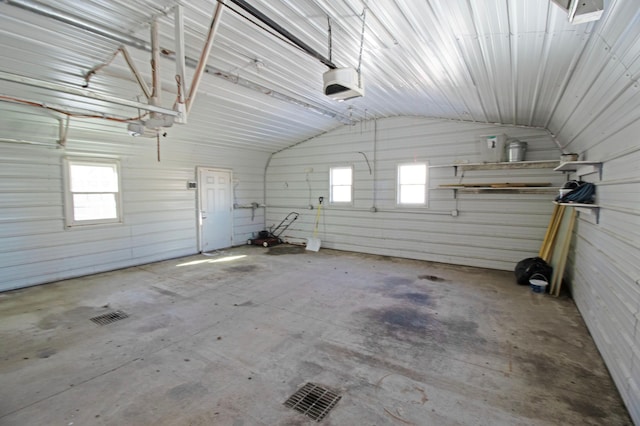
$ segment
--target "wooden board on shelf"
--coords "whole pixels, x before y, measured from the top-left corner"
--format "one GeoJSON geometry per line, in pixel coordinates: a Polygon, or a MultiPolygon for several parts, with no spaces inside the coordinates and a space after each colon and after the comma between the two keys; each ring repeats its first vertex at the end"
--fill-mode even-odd
{"type": "Polygon", "coordinates": [[[525,183],[493,182],[491,183],[469,183],[447,184],[440,185],[439,187],[444,188],[516,188],[539,187],[548,187],[552,184],[548,182],[540,183],[541,182],[533,183],[525,183]]]}

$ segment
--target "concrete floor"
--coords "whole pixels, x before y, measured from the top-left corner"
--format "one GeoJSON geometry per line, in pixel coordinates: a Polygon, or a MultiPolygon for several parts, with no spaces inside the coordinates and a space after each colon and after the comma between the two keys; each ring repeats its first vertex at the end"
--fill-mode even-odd
{"type": "Polygon", "coordinates": [[[309,425],[317,423],[283,405],[284,401],[307,381],[341,392],[342,398],[321,425],[623,425],[632,423],[573,302],[533,293],[526,287],[516,286],[512,273],[334,251],[306,252],[299,247],[281,246],[270,249],[248,246],[216,252],[209,256],[197,255],[0,294],[0,425],[309,425]],[[131,317],[105,326],[95,325],[89,318],[114,310],[123,310],[131,317]]]}

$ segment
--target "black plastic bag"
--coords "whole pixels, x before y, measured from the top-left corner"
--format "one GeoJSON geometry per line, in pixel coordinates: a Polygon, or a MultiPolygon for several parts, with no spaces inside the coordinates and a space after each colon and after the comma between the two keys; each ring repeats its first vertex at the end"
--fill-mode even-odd
{"type": "Polygon", "coordinates": [[[549,264],[539,257],[535,257],[531,258],[527,258],[520,261],[516,266],[514,271],[518,285],[529,285],[529,281],[532,275],[537,273],[543,275],[550,283],[552,275],[553,269],[549,264]]]}

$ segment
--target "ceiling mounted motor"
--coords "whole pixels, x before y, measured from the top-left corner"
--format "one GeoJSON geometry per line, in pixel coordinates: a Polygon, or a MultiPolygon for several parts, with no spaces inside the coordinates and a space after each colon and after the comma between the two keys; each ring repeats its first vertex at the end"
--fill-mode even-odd
{"type": "Polygon", "coordinates": [[[604,9],[604,0],[551,0],[553,2],[567,13],[569,22],[573,24],[580,24],[601,19],[604,9]]]}
{"type": "Polygon", "coordinates": [[[364,86],[361,75],[354,68],[338,68],[336,69],[331,69],[323,74],[324,90],[325,95],[335,100],[342,101],[364,96],[364,86]]]}
{"type": "Polygon", "coordinates": [[[127,129],[130,136],[139,137],[155,137],[159,134],[161,129],[164,128],[171,127],[174,122],[174,116],[158,114],[145,121],[133,122],[128,124],[127,129]]]}

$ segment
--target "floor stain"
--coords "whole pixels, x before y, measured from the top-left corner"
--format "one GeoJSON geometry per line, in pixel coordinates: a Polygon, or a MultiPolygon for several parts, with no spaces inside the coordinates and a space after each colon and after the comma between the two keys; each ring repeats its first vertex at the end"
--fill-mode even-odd
{"type": "Polygon", "coordinates": [[[178,298],[182,296],[181,295],[175,292],[161,288],[155,286],[151,286],[151,288],[159,293],[170,297],[174,297],[178,298]]]}
{"type": "Polygon", "coordinates": [[[573,411],[577,413],[582,416],[588,416],[588,417],[601,420],[607,417],[607,413],[603,409],[599,408],[596,404],[582,400],[579,398],[572,398],[569,396],[565,396],[561,398],[570,408],[573,411]]]}
{"type": "Polygon", "coordinates": [[[167,395],[170,399],[178,401],[182,401],[190,399],[199,395],[204,395],[208,393],[208,389],[199,382],[194,383],[186,383],[176,386],[172,388],[167,391],[167,395]]]}
{"type": "Polygon", "coordinates": [[[252,272],[259,268],[255,265],[250,264],[250,265],[233,266],[225,269],[225,271],[235,273],[243,273],[252,272]]]}
{"type": "Polygon", "coordinates": [[[392,287],[409,286],[413,284],[414,280],[409,279],[405,277],[397,276],[392,276],[384,278],[384,282],[385,286],[390,287],[392,287]]]}
{"type": "Polygon", "coordinates": [[[427,280],[435,282],[441,282],[445,281],[445,279],[437,276],[435,275],[418,275],[418,279],[425,280],[427,280]]]}
{"type": "Polygon", "coordinates": [[[57,352],[55,349],[51,348],[46,348],[37,352],[37,357],[41,359],[45,359],[57,353],[57,352]]]}
{"type": "Polygon", "coordinates": [[[430,295],[426,293],[416,292],[408,292],[404,293],[392,294],[392,298],[407,300],[412,303],[418,305],[430,305],[431,301],[430,295]]]}

